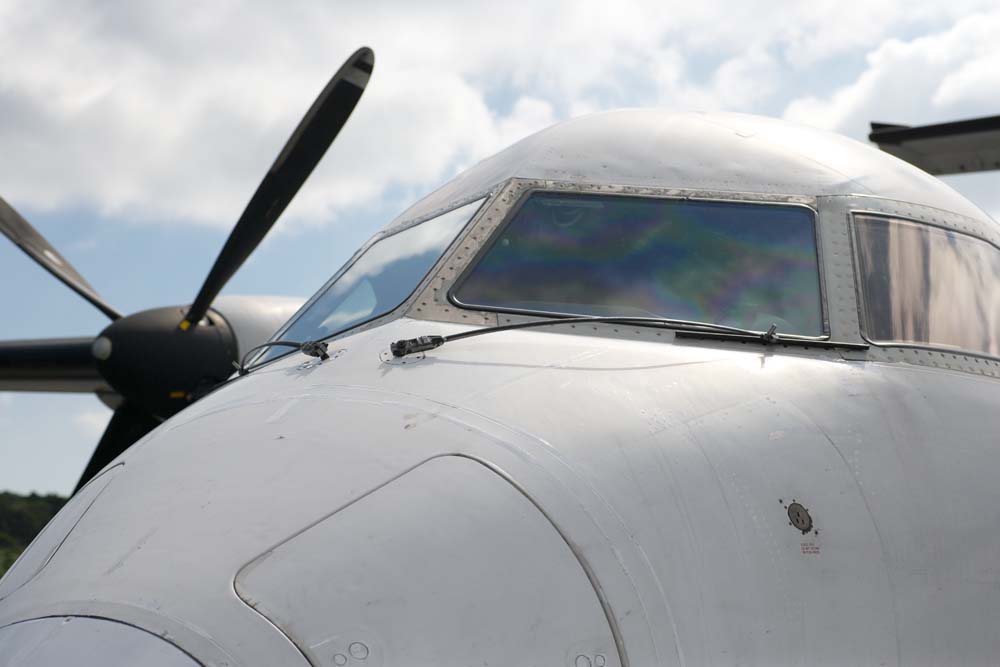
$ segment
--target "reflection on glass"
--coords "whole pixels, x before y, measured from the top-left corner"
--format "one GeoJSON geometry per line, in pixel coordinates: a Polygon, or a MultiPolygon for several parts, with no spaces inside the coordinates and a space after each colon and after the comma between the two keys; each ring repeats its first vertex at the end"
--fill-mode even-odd
{"type": "MultiPolygon", "coordinates": [[[[378,241],[362,255],[338,278],[325,286],[317,298],[280,334],[279,339],[299,342],[325,338],[382,315],[396,308],[410,295],[451,242],[479,208],[481,199],[378,241]]],[[[261,359],[265,360],[289,353],[286,348],[271,348],[261,359]]]]}
{"type": "Polygon", "coordinates": [[[761,204],[653,199],[617,196],[536,193],[530,197],[454,294],[459,303],[484,307],[590,315],[660,316],[762,330],[775,323],[780,333],[823,335],[822,313],[813,211],[804,207],[761,204]]]}
{"type": "Polygon", "coordinates": [[[1000,356],[1000,291],[996,288],[1000,279],[1000,249],[986,242],[964,234],[912,222],[873,216],[857,215],[855,221],[861,286],[864,297],[866,332],[870,340],[947,347],[1000,356]]]}

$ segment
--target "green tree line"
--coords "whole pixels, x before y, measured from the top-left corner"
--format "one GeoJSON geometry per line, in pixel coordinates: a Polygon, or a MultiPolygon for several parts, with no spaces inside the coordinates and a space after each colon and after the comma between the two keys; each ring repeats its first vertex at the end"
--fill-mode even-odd
{"type": "Polygon", "coordinates": [[[0,577],[4,574],[31,541],[65,503],[67,499],[56,495],[48,495],[42,496],[34,494],[23,496],[8,492],[0,492],[0,577]]]}

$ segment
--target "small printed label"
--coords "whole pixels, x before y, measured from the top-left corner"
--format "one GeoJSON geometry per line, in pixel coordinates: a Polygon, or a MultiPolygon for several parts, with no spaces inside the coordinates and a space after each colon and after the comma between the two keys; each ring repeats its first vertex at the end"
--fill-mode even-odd
{"type": "Polygon", "coordinates": [[[804,555],[820,555],[820,549],[819,545],[814,542],[801,542],[801,553],[804,555]]]}

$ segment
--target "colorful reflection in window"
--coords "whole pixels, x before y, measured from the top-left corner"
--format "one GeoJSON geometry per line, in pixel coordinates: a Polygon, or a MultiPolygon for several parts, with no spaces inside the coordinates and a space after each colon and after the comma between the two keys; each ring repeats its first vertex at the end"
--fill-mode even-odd
{"type": "Polygon", "coordinates": [[[801,206],[551,193],[533,193],[453,293],[459,304],[490,309],[593,315],[656,316],[728,325],[764,331],[774,322],[781,333],[817,336],[824,334],[813,210],[801,206]]]}
{"type": "Polygon", "coordinates": [[[896,342],[918,345],[947,347],[1000,357],[1000,249],[982,240],[960,233],[913,222],[868,215],[855,215],[855,230],[859,264],[859,278],[864,299],[865,333],[872,342],[896,342]]]}

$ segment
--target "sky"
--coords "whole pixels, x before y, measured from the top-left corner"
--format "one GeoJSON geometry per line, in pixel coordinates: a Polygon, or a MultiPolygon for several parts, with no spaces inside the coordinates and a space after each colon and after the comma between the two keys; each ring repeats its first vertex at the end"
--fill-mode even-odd
{"type": "MultiPolygon", "coordinates": [[[[862,0],[791,2],[741,0],[732,2],[539,0],[521,5],[478,2],[184,2],[0,0],[0,193],[76,267],[111,305],[123,312],[191,302],[242,209],[308,106],[346,57],[362,44],[374,48],[377,63],[369,87],[335,144],[271,233],[222,293],[310,296],[365,240],[411,203],[467,167],[534,131],[582,114],[622,107],[741,111],[784,118],[866,140],[869,121],[921,124],[1000,114],[1000,9],[995,2],[862,0]]],[[[65,494],[72,489],[112,413],[92,395],[0,393],[0,490],[65,494]]],[[[0,339],[96,335],[109,321],[0,237],[0,339]]],[[[995,217],[1000,217],[998,175],[986,173],[945,179],[995,217]]]]}

